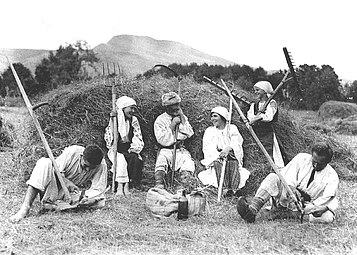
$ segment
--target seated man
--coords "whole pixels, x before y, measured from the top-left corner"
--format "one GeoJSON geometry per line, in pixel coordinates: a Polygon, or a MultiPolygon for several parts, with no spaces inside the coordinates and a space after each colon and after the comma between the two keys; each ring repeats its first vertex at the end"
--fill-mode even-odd
{"type": "Polygon", "coordinates": [[[185,149],[184,144],[184,140],[191,137],[194,133],[188,119],[183,113],[180,105],[181,99],[175,92],[170,92],[162,95],[162,104],[165,108],[165,112],[158,116],[154,124],[154,131],[157,142],[162,146],[157,157],[155,168],[155,188],[164,188],[164,178],[168,170],[168,166],[170,165],[172,169],[174,143],[177,138],[176,146],[176,156],[174,170],[176,171],[180,171],[181,175],[181,179],[183,182],[187,181],[192,175],[195,169],[194,162],[188,150],[185,149]],[[177,136],[175,135],[176,126],[178,129],[177,136]]]}
{"type": "MultiPolygon", "coordinates": [[[[325,143],[317,143],[312,148],[312,155],[305,153],[301,153],[294,157],[288,165],[281,169],[281,173],[287,183],[295,195],[299,199],[303,198],[305,202],[304,214],[309,215],[309,221],[313,223],[329,223],[334,221],[335,217],[335,211],[338,206],[338,202],[336,198],[339,180],[338,176],[334,169],[328,163],[332,160],[333,152],[329,145],[325,143]]],[[[259,211],[268,200],[273,196],[273,203],[278,208],[284,209],[290,212],[296,209],[294,202],[289,196],[280,179],[275,173],[271,173],[264,179],[251,202],[247,204],[247,200],[243,197],[239,197],[237,208],[240,215],[244,220],[251,223],[255,221],[255,217],[259,211]]]]}
{"type": "MultiPolygon", "coordinates": [[[[85,148],[81,146],[73,145],[64,149],[62,153],[56,160],[61,174],[65,184],[69,191],[70,192],[79,191],[78,185],[79,186],[83,185],[89,181],[91,182],[91,187],[85,191],[84,199],[91,198],[98,195],[103,196],[103,200],[93,206],[99,207],[104,206],[104,196],[102,193],[105,191],[107,183],[107,166],[104,159],[102,150],[96,145],[90,145],[85,148]]],[[[26,217],[29,212],[33,202],[38,193],[43,204],[53,204],[56,200],[60,200],[64,198],[64,194],[63,190],[59,184],[51,161],[49,158],[42,158],[37,161],[30,178],[27,182],[28,186],[24,201],[19,211],[14,215],[10,217],[10,222],[17,222],[26,217]]]]}

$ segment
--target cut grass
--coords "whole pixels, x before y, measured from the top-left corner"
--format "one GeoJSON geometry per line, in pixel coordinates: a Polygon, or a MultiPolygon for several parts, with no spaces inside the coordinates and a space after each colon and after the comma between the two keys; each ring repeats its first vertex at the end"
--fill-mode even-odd
{"type": "Polygon", "coordinates": [[[67,254],[176,254],[180,253],[191,254],[210,254],[214,253],[225,254],[271,253],[276,254],[345,254],[356,247],[357,233],[356,225],[357,187],[350,182],[342,182],[340,195],[341,199],[341,208],[336,222],[329,225],[313,225],[306,222],[302,224],[295,220],[264,221],[260,216],[255,224],[245,224],[237,214],[234,200],[228,201],[218,204],[212,204],[207,215],[199,217],[191,217],[186,221],[177,221],[174,215],[166,219],[155,219],[145,207],[145,192],[136,192],[129,198],[113,199],[108,201],[107,205],[104,209],[66,212],[58,213],[53,212],[37,215],[40,206],[37,201],[29,217],[18,224],[14,225],[6,221],[7,216],[15,212],[21,202],[20,195],[8,194],[1,197],[1,204],[6,204],[1,223],[0,235],[4,241],[10,244],[11,250],[17,254],[67,254]]]}

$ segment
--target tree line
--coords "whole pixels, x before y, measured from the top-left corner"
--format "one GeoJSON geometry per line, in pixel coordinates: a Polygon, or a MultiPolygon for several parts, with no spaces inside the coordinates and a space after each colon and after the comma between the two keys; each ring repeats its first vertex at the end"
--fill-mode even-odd
{"type": "MultiPolygon", "coordinates": [[[[94,63],[98,62],[99,60],[93,50],[89,48],[88,44],[84,41],[78,41],[74,44],[69,44],[65,46],[60,46],[56,52],[50,52],[47,58],[43,58],[39,64],[35,67],[35,76],[33,76],[30,70],[21,63],[14,63],[13,65],[22,83],[26,92],[30,97],[56,88],[60,85],[67,85],[74,81],[83,79],[88,77],[87,72],[87,68],[94,67],[94,63]]],[[[9,67],[0,75],[0,94],[2,97],[9,96],[13,97],[20,96],[20,93],[10,67],[9,67]]]]}
{"type": "MultiPolygon", "coordinates": [[[[357,103],[357,81],[354,81],[351,86],[344,87],[341,83],[337,75],[332,67],[328,65],[317,66],[305,64],[295,68],[298,79],[298,85],[291,81],[287,81],[287,86],[277,94],[277,99],[288,103],[290,107],[297,109],[317,110],[321,104],[329,100],[344,101],[349,101],[357,103]]],[[[257,82],[263,80],[267,80],[276,88],[284,76],[286,70],[281,70],[269,73],[261,67],[255,68],[245,65],[239,65],[237,64],[228,66],[216,65],[209,65],[205,64],[199,65],[195,63],[184,65],[175,63],[167,66],[181,76],[191,76],[198,82],[204,82],[203,76],[207,76],[213,80],[219,81],[221,79],[233,82],[236,90],[242,89],[246,91],[253,92],[253,85],[257,82]]],[[[149,70],[142,75],[145,77],[153,76],[154,70],[149,70]]],[[[163,75],[173,75],[163,69],[163,75]]]]}
{"type": "MultiPolygon", "coordinates": [[[[30,70],[20,63],[14,63],[14,66],[22,82],[25,90],[30,97],[56,88],[60,85],[66,85],[78,80],[87,79],[88,77],[87,69],[94,66],[99,60],[94,52],[85,41],[78,41],[74,44],[70,44],[65,46],[60,46],[55,53],[50,52],[48,57],[42,59],[35,69],[35,76],[32,75],[30,70]]],[[[292,82],[288,82],[286,87],[277,95],[277,99],[282,102],[287,102],[289,106],[296,109],[317,110],[321,104],[329,100],[346,101],[357,103],[357,80],[348,86],[343,86],[334,70],[331,66],[327,65],[318,66],[304,64],[296,68],[296,72],[298,76],[298,86],[292,82]]],[[[204,82],[203,75],[217,81],[220,79],[233,82],[235,91],[240,89],[251,92],[255,83],[262,80],[270,81],[274,88],[278,85],[283,78],[286,70],[281,70],[269,73],[261,67],[253,68],[247,65],[240,65],[236,64],[227,66],[191,63],[186,65],[174,63],[168,66],[180,76],[189,76],[199,83],[204,82]]],[[[2,97],[9,96],[20,96],[10,66],[0,75],[0,94],[2,97]]],[[[151,69],[139,76],[148,77],[156,73],[151,69]]],[[[166,76],[173,75],[168,73],[161,73],[166,76]]]]}

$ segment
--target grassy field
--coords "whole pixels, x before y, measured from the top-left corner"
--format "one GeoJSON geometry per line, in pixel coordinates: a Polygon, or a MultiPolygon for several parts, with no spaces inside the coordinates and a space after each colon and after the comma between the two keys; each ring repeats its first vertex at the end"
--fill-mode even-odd
{"type": "MultiPolygon", "coordinates": [[[[115,199],[110,193],[106,208],[96,210],[41,213],[39,201],[35,202],[34,207],[29,216],[18,224],[12,224],[8,221],[8,217],[17,211],[22,201],[26,187],[14,166],[17,146],[13,151],[0,152],[0,254],[183,254],[357,254],[357,184],[350,182],[342,181],[340,187],[340,206],[336,222],[329,225],[312,225],[305,220],[302,225],[296,220],[285,220],[267,221],[259,214],[256,224],[247,224],[243,222],[236,212],[235,199],[225,200],[218,204],[210,202],[206,215],[199,217],[192,217],[185,221],[176,221],[175,216],[165,219],[157,219],[153,217],[145,206],[146,193],[137,191],[129,197],[115,199]]],[[[26,139],[21,120],[28,115],[23,108],[1,108],[1,115],[16,126],[18,143],[15,145],[20,147],[21,139],[26,139]]],[[[313,120],[313,113],[295,112],[295,116],[313,120]]],[[[348,136],[345,141],[350,143],[354,141],[348,136]]]]}

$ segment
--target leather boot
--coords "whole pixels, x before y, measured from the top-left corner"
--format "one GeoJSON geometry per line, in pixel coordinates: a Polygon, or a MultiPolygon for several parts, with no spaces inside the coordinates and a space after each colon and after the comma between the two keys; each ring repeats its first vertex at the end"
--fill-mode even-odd
{"type": "Polygon", "coordinates": [[[164,182],[165,172],[161,170],[159,170],[155,172],[155,188],[164,189],[164,182]]]}

